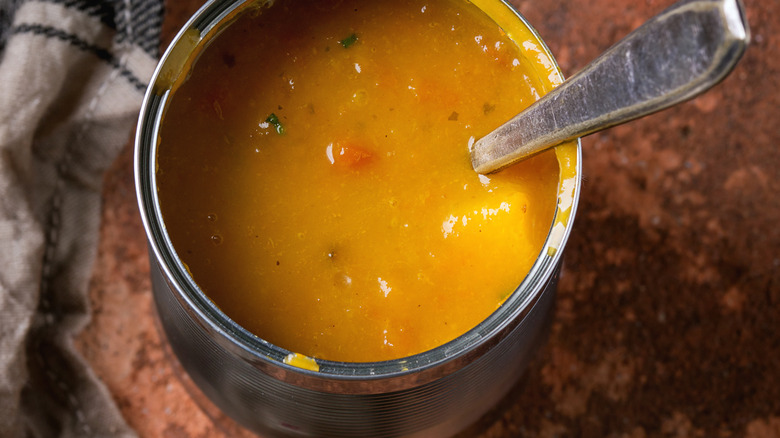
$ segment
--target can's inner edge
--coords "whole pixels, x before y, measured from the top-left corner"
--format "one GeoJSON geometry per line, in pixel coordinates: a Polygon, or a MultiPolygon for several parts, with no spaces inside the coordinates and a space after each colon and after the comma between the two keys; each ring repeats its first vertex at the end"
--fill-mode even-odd
{"type": "MultiPolygon", "coordinates": [[[[160,72],[164,70],[171,52],[185,39],[187,31],[196,30],[206,42],[252,2],[233,2],[221,0],[207,3],[185,26],[167,49],[150,83],[140,117],[136,146],[136,173],[139,205],[152,251],[168,281],[177,290],[177,299],[197,317],[204,328],[223,337],[221,345],[254,363],[270,362],[293,372],[329,378],[372,379],[414,373],[447,363],[485,344],[496,344],[498,333],[521,323],[523,317],[530,309],[560,261],[564,247],[570,233],[581,184],[581,146],[577,140],[576,184],[573,204],[565,219],[563,235],[554,235],[553,228],[563,213],[558,206],[544,245],[536,261],[520,284],[501,306],[478,325],[455,339],[428,351],[404,358],[378,362],[341,362],[316,359],[320,371],[311,371],[283,363],[284,359],[291,351],[265,341],[234,322],[209,299],[196,284],[179,258],[169,239],[160,211],[156,188],[155,167],[158,138],[157,134],[165,112],[165,105],[173,85],[169,77],[161,81],[160,72]],[[546,252],[551,245],[559,248],[551,255],[546,252]]],[[[561,76],[560,70],[548,48],[527,20],[503,0],[500,0],[533,34],[561,76]]]]}

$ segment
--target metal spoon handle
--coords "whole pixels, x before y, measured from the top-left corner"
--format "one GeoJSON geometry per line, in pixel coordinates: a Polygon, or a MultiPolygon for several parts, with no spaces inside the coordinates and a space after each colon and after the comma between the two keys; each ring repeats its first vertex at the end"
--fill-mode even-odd
{"type": "Polygon", "coordinates": [[[675,4],[628,35],[582,70],[509,121],[475,143],[471,153],[473,168],[480,173],[489,173],[563,142],[587,135],[655,112],[696,96],[721,81],[732,69],[743,53],[749,41],[749,31],[741,0],[684,0],[675,4]]]}

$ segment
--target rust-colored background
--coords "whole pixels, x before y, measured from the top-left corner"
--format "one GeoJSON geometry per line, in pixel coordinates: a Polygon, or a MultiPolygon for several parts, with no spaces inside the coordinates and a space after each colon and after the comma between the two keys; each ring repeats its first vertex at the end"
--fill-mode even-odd
{"type": "MultiPolygon", "coordinates": [[[[780,437],[780,150],[780,2],[776,0],[745,0],[753,39],[745,57],[725,81],[701,97],[667,111],[584,139],[584,184],[574,231],[568,245],[550,339],[522,380],[503,402],[462,435],[486,437],[534,436],[687,437],[780,437]]],[[[154,324],[146,246],[134,194],[130,143],[106,177],[100,247],[90,290],[95,318],[76,344],[114,396],[123,414],[141,436],[167,438],[249,436],[204,414],[171,369],[154,324]]],[[[671,4],[671,0],[542,0],[511,2],[530,20],[550,46],[567,77],[641,23],[671,4]]],[[[163,41],[166,45],[200,1],[168,1],[163,41]]]]}

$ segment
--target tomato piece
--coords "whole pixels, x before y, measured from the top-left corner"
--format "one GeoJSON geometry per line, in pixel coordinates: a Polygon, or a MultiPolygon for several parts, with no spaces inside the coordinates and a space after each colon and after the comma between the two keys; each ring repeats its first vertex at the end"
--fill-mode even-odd
{"type": "Polygon", "coordinates": [[[358,169],[373,161],[374,157],[373,153],[368,149],[350,142],[335,142],[328,145],[326,149],[326,154],[328,159],[333,166],[340,168],[358,169]]]}

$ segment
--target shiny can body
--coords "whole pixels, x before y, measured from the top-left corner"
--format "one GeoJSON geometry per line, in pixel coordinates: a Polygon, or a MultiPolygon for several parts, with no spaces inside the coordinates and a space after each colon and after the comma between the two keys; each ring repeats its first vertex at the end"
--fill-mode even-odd
{"type": "MultiPolygon", "coordinates": [[[[557,227],[551,227],[548,244],[522,283],[498,310],[479,325],[451,342],[424,353],[402,359],[372,363],[353,363],[318,361],[319,371],[300,368],[284,362],[290,352],[262,340],[236,324],[216,307],[197,287],[178,258],[166,233],[157,199],[155,173],[158,132],[171,91],[171,74],[184,69],[198,45],[251,5],[247,1],[217,0],[205,4],[180,32],[163,57],[153,77],[143,103],[136,138],[135,175],[139,205],[150,248],[153,293],[162,328],[174,354],[194,383],[216,406],[245,427],[264,436],[331,436],[336,437],[449,436],[468,426],[495,405],[514,385],[542,340],[551,316],[564,245],[570,231],[579,192],[579,144],[577,148],[576,177],[568,189],[572,198],[565,213],[556,212],[557,227]]],[[[509,6],[495,0],[518,20],[525,20],[509,6]]]]}

